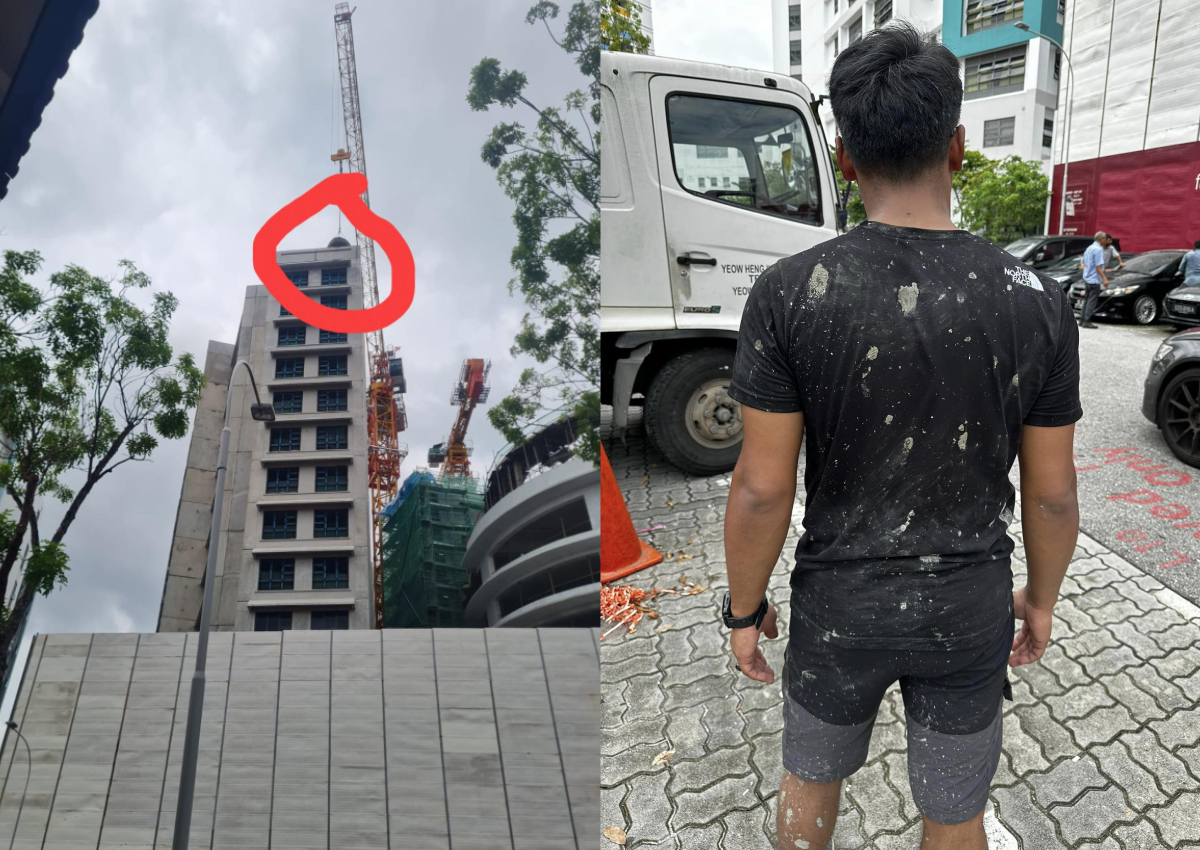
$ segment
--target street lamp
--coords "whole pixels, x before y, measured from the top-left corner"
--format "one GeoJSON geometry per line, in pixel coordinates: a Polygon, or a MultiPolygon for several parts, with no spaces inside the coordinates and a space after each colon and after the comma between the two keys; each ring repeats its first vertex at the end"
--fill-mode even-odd
{"type": "Polygon", "coordinates": [[[1065,213],[1069,159],[1069,149],[1071,118],[1071,100],[1073,77],[1073,68],[1068,53],[1059,42],[1042,33],[1032,29],[1024,20],[1013,23],[1016,28],[1046,40],[1055,46],[1066,60],[1068,67],[1067,88],[1067,113],[1063,149],[1064,153],[1062,187],[1062,195],[1060,201],[1060,211],[1058,235],[1063,235],[1065,213]]]}
{"type": "Polygon", "coordinates": [[[238,365],[245,366],[256,401],[251,404],[251,416],[254,421],[275,422],[275,415],[272,404],[261,402],[252,371],[247,361],[243,359],[236,362],[231,372],[224,416],[224,425],[221,435],[211,524],[195,668],[191,684],[176,815],[172,846],[173,850],[184,850],[188,847],[194,795],[205,684],[206,655],[212,615],[215,574],[224,490],[225,473],[228,460],[230,436],[230,417],[235,377],[238,365]]]}

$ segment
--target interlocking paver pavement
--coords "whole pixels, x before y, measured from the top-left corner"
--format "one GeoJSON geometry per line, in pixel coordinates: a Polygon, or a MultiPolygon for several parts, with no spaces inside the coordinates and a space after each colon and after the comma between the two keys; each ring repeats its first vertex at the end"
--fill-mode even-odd
{"type": "MultiPolygon", "coordinates": [[[[1011,671],[1015,700],[1005,704],[1004,749],[985,822],[993,850],[1200,848],[1200,609],[1087,536],[1082,534],[1056,612],[1054,643],[1041,662],[1011,671]]],[[[629,850],[755,850],[774,847],[774,805],[780,771],[781,692],[742,677],[725,649],[727,632],[719,623],[718,603],[726,587],[722,527],[729,475],[692,478],[668,465],[645,441],[636,419],[625,441],[606,439],[607,450],[637,529],[665,526],[642,536],[666,556],[665,562],[626,579],[636,587],[679,588],[681,577],[708,588],[699,594],[660,596],[658,620],[644,619],[633,634],[619,628],[602,639],[603,761],[602,795],[605,824],[627,829],[629,850]],[[656,755],[672,748],[676,753],[663,764],[651,765],[656,755]]],[[[916,849],[921,821],[908,788],[902,701],[894,686],[880,708],[867,764],[845,784],[832,848],[916,849]]],[[[790,569],[802,511],[793,514],[794,529],[769,587],[786,636],[790,569]]],[[[1025,583],[1024,551],[1019,518],[1009,529],[1016,543],[1013,562],[1016,587],[1025,583]]],[[[779,672],[785,643],[764,640],[767,659],[779,672]]]]}

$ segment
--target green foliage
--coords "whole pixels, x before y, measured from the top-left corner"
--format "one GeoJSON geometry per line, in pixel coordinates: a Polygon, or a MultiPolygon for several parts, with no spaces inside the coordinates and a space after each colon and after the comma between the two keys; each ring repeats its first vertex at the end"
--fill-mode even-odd
{"type": "Polygon", "coordinates": [[[24,583],[35,592],[43,596],[48,596],[56,587],[65,585],[67,581],[66,574],[69,570],[67,553],[60,543],[52,542],[34,547],[25,566],[24,583]]]}
{"type": "MultiPolygon", "coordinates": [[[[489,408],[489,422],[515,445],[521,444],[540,414],[555,410],[592,410],[586,400],[599,384],[599,150],[598,21],[602,13],[599,0],[574,2],[561,36],[556,37],[549,23],[559,17],[560,5],[543,0],[529,10],[526,23],[542,22],[553,42],[575,57],[576,66],[587,79],[586,89],[568,92],[561,107],[539,106],[524,95],[529,79],[520,71],[503,69],[498,60],[484,57],[472,70],[466,102],[476,111],[524,106],[537,116],[532,129],[515,122],[497,123],[481,149],[481,159],[496,172],[497,180],[515,206],[513,219],[518,240],[509,257],[517,276],[509,282],[510,295],[519,291],[527,308],[510,354],[533,357],[539,367],[524,370],[512,392],[489,408]]],[[[599,429],[597,417],[578,423],[581,431],[599,429]]],[[[579,455],[586,456],[593,441],[581,438],[579,455]]]]}
{"type": "Polygon", "coordinates": [[[602,49],[614,52],[623,52],[648,55],[651,39],[643,30],[639,7],[624,0],[601,0],[599,17],[600,23],[600,37],[602,49]]]}
{"type": "MultiPolygon", "coordinates": [[[[10,491],[20,508],[18,516],[0,518],[0,587],[5,586],[25,540],[30,542],[23,590],[45,595],[66,581],[68,558],[61,541],[95,484],[123,464],[147,459],[162,438],[179,439],[187,433],[190,410],[197,406],[205,379],[190,354],[175,355],[168,339],[170,323],[179,301],[168,292],[138,295],[152,286],[149,277],[129,261],[122,261],[116,279],[103,279],[74,264],[50,275],[48,287],[40,288],[25,279],[40,270],[41,258],[36,252],[7,251],[0,284],[0,429],[13,449],[13,457],[0,467],[0,484],[10,491]],[[67,503],[67,512],[47,540],[42,537],[34,504],[44,495],[67,503]],[[77,486],[66,486],[68,475],[77,486]]],[[[12,633],[5,628],[0,635],[0,658],[12,633]]]]}
{"type": "Polygon", "coordinates": [[[1040,233],[1043,227],[1047,199],[1049,195],[1049,179],[1042,171],[1039,162],[1011,156],[999,161],[989,159],[977,151],[967,150],[963,171],[955,175],[954,188],[960,214],[960,226],[999,244],[1004,244],[1022,237],[1040,233]]]}

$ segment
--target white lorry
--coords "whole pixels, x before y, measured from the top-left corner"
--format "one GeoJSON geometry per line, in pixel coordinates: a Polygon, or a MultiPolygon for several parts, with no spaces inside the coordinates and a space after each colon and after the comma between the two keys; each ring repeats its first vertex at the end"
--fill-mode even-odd
{"type": "Polygon", "coordinates": [[[839,205],[833,165],[811,94],[798,80],[775,73],[625,53],[602,52],[601,271],[602,401],[613,406],[613,428],[623,434],[631,405],[641,404],[646,435],[672,464],[692,474],[714,474],[734,467],[743,435],[739,405],[727,395],[737,335],[745,300],[758,275],[776,261],[831,238],[839,232],[839,205]]]}

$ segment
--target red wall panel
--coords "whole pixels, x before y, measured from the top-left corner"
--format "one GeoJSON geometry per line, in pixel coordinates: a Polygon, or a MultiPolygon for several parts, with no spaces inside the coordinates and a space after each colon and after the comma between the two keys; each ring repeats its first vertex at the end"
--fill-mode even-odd
{"type": "MultiPolygon", "coordinates": [[[[1191,248],[1195,240],[1200,239],[1200,143],[1190,143],[1072,162],[1068,174],[1068,196],[1077,199],[1073,215],[1065,216],[1064,233],[1090,234],[1100,230],[1119,236],[1123,250],[1139,252],[1168,248],[1191,248]]],[[[1055,165],[1049,232],[1057,233],[1062,191],[1062,167],[1055,165]]]]}

